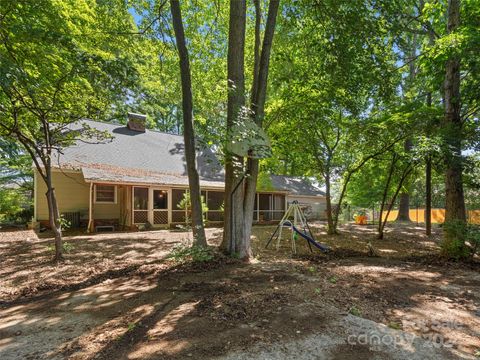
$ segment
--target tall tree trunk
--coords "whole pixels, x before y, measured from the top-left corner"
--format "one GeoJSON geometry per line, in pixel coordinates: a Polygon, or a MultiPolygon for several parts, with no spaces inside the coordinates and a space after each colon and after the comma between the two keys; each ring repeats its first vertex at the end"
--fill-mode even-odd
{"type": "Polygon", "coordinates": [[[190,194],[190,198],[192,210],[192,225],[194,245],[201,246],[207,246],[203,220],[201,194],[199,181],[199,177],[196,166],[196,160],[195,137],[193,121],[193,102],[190,67],[188,51],[186,45],[180,5],[178,0],[170,0],[173,26],[174,30],[179,57],[179,61],[182,87],[182,101],[185,154],[190,194]]]}
{"type": "MultiPolygon", "coordinates": [[[[460,97],[460,59],[458,55],[451,55],[446,64],[445,89],[445,106],[444,127],[445,141],[448,148],[445,160],[446,165],[445,178],[445,188],[446,192],[445,201],[445,222],[459,221],[466,223],[466,216],[462,176],[462,159],[461,155],[462,141],[462,125],[460,113],[461,106],[460,97]]],[[[460,24],[460,0],[449,0],[448,7],[448,17],[447,32],[450,34],[456,31],[460,24]]],[[[444,245],[443,249],[447,252],[456,251],[462,252],[464,245],[456,238],[455,233],[447,230],[445,233],[444,245]],[[459,245],[452,247],[456,243],[459,245]]]]}
{"type": "MultiPolygon", "coordinates": [[[[253,220],[253,213],[259,166],[257,159],[248,158],[246,162],[245,177],[245,185],[234,194],[231,193],[234,188],[235,178],[233,155],[229,154],[226,159],[226,194],[230,194],[225,202],[225,225],[222,247],[230,251],[235,248],[240,258],[247,259],[252,255],[250,240],[253,220]],[[231,233],[231,239],[226,238],[231,233]]],[[[230,6],[230,21],[228,58],[229,96],[227,116],[227,134],[233,125],[238,119],[239,111],[245,105],[244,90],[244,64],[245,16],[246,6],[244,1],[231,1],[230,6]],[[237,94],[239,87],[234,79],[240,80],[241,94],[237,94]],[[232,48],[241,46],[241,64],[239,62],[239,48],[232,48]],[[237,41],[242,40],[241,45],[237,41]]],[[[258,55],[259,50],[260,22],[260,3],[255,1],[256,13],[256,28],[254,74],[254,82],[252,86],[251,109],[251,116],[257,125],[262,126],[265,105],[270,55],[279,4],[279,0],[270,0],[265,31],[260,57],[258,55]]],[[[244,159],[237,157],[238,170],[242,171],[244,159]]]]}
{"type": "MultiPolygon", "coordinates": [[[[235,124],[241,120],[241,114],[245,105],[245,85],[244,62],[246,15],[246,0],[230,1],[229,30],[228,43],[227,66],[228,86],[227,119],[226,129],[228,142],[232,137],[232,131],[235,124]]],[[[243,221],[244,217],[243,210],[243,187],[240,183],[243,179],[243,167],[244,163],[243,158],[236,156],[231,153],[227,153],[225,159],[225,172],[224,233],[221,248],[230,253],[230,254],[237,253],[239,243],[243,237],[243,226],[237,226],[238,220],[243,221]],[[233,192],[236,187],[237,191],[233,192]]]]}
{"type": "MultiPolygon", "coordinates": [[[[263,123],[268,77],[270,57],[279,4],[279,0],[270,0],[263,42],[260,53],[260,38],[261,10],[259,0],[255,0],[256,13],[255,36],[256,36],[255,43],[254,80],[252,87],[251,113],[252,119],[259,127],[262,127],[263,123]]],[[[249,257],[252,255],[250,243],[251,232],[253,220],[253,214],[255,203],[256,186],[259,172],[259,159],[249,158],[247,161],[247,173],[244,204],[244,212],[245,216],[243,233],[244,239],[241,251],[239,256],[249,257]]]]}
{"type": "Polygon", "coordinates": [[[49,214],[49,221],[51,229],[54,233],[55,249],[55,255],[54,260],[59,261],[63,260],[62,232],[60,217],[59,211],[54,189],[52,183],[52,174],[50,166],[46,166],[45,173],[45,181],[47,189],[46,195],[49,214]]]}
{"type": "MultiPolygon", "coordinates": [[[[405,222],[410,222],[411,220],[409,215],[410,207],[410,200],[409,191],[407,190],[405,191],[404,191],[400,194],[399,209],[398,215],[396,221],[405,222]]],[[[404,145],[404,149],[406,153],[410,153],[413,146],[412,141],[411,139],[406,139],[404,145]]]]}
{"type": "MultiPolygon", "coordinates": [[[[417,46],[417,35],[413,33],[412,37],[412,41],[410,45],[409,58],[409,68],[408,81],[406,85],[406,90],[412,89],[414,85],[416,74],[416,69],[415,62],[417,46]]],[[[410,222],[409,209],[410,211],[410,201],[409,190],[404,190],[400,195],[399,208],[398,215],[396,221],[405,222],[410,222]]],[[[406,153],[410,153],[413,146],[411,138],[407,138],[404,143],[404,150],[406,153]]]]}
{"type": "MultiPolygon", "coordinates": [[[[378,239],[383,239],[384,232],[383,232],[387,219],[388,219],[389,211],[387,213],[384,220],[383,217],[383,212],[388,196],[388,192],[393,174],[395,170],[395,165],[398,159],[396,153],[393,153],[392,161],[391,162],[387,179],[384,189],[379,214],[378,235],[378,239]]],[[[390,205],[392,205],[394,200],[392,199],[390,205]]]]}
{"type": "MultiPolygon", "coordinates": [[[[427,236],[431,236],[431,230],[432,226],[431,219],[432,197],[432,181],[431,177],[432,167],[432,160],[431,155],[427,155],[425,162],[425,193],[426,191],[425,200],[425,232],[427,236]]],[[[426,102],[428,107],[431,107],[432,103],[432,93],[428,91],[426,102]]],[[[430,38],[432,39],[432,35],[430,38]]]]}

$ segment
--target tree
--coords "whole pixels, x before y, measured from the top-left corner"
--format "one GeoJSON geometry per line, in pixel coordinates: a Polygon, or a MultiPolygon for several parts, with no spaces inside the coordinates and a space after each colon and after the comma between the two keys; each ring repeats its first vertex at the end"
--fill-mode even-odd
{"type": "MultiPolygon", "coordinates": [[[[394,151],[390,151],[391,155],[391,161],[388,170],[382,198],[380,205],[378,224],[378,238],[383,240],[385,227],[389,214],[392,209],[398,195],[406,179],[413,170],[413,164],[407,159],[403,165],[398,163],[403,159],[401,155],[394,151]],[[399,179],[395,181],[396,170],[401,169],[398,175],[399,179]],[[385,216],[383,214],[385,207],[387,208],[385,216]]],[[[404,150],[407,154],[412,149],[404,147],[404,150]]]]}
{"type": "Polygon", "coordinates": [[[96,137],[99,141],[105,139],[105,135],[97,133],[86,126],[75,125],[81,118],[98,116],[110,110],[112,104],[125,99],[128,86],[133,83],[135,74],[128,51],[129,39],[111,35],[134,29],[127,7],[120,1],[98,4],[87,1],[54,2],[42,0],[35,2],[1,2],[0,7],[1,20],[0,37],[0,75],[2,79],[0,93],[0,136],[21,144],[33,161],[40,178],[48,186],[46,194],[49,212],[50,225],[55,235],[55,260],[62,260],[62,231],[59,211],[52,180],[52,169],[63,148],[82,138],[96,137]]]}
{"type": "Polygon", "coordinates": [[[182,84],[183,132],[185,147],[185,154],[189,184],[189,189],[192,212],[192,228],[194,239],[194,245],[201,246],[207,246],[204,228],[199,177],[196,166],[195,135],[193,121],[193,104],[191,76],[189,57],[185,39],[180,5],[178,0],[171,0],[170,2],[173,25],[179,57],[181,78],[182,84]]]}
{"type": "MultiPolygon", "coordinates": [[[[459,56],[455,54],[451,54],[448,59],[445,66],[445,87],[444,91],[445,103],[445,114],[443,126],[446,138],[445,141],[450,151],[447,153],[446,160],[445,183],[446,185],[445,222],[456,221],[466,222],[466,217],[463,186],[462,179],[462,158],[461,154],[463,137],[462,130],[460,86],[460,72],[461,60],[459,56]]],[[[453,36],[460,26],[460,0],[448,0],[447,25],[447,33],[453,36]]],[[[445,235],[445,247],[451,247],[447,244],[457,240],[446,230],[445,235]]]]}
{"type": "MultiPolygon", "coordinates": [[[[233,130],[237,124],[250,119],[260,128],[263,122],[271,49],[279,4],[279,0],[270,0],[261,51],[259,47],[260,25],[260,5],[256,1],[256,31],[253,78],[252,87],[252,101],[250,105],[251,112],[247,111],[245,96],[245,71],[244,66],[246,15],[246,1],[230,1],[230,15],[227,64],[228,72],[227,133],[227,141],[231,141],[235,135],[233,130]]],[[[252,254],[250,240],[253,217],[249,214],[253,213],[254,203],[258,173],[258,160],[251,157],[245,158],[227,151],[225,159],[225,212],[224,233],[222,248],[232,254],[237,254],[240,258],[248,260],[252,254]],[[241,186],[245,179],[245,187],[241,186]]]]}

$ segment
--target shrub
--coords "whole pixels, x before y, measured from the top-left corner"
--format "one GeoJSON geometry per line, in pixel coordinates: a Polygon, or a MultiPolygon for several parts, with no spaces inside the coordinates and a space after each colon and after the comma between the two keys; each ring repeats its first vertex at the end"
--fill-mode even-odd
{"type": "Polygon", "coordinates": [[[466,242],[468,242],[471,248],[471,254],[473,257],[476,253],[480,253],[480,226],[475,224],[469,224],[467,225],[466,238],[466,242]]]}
{"type": "Polygon", "coordinates": [[[173,260],[178,263],[184,263],[189,261],[194,262],[207,262],[213,259],[214,256],[211,248],[198,246],[188,246],[180,245],[175,247],[167,257],[168,258],[173,260]]]}
{"type": "MultiPolygon", "coordinates": [[[[63,242],[62,244],[63,252],[65,253],[69,253],[74,250],[74,245],[68,242],[63,242]]],[[[47,249],[48,251],[53,252],[55,251],[55,247],[52,243],[52,245],[47,245],[47,249]]]]}
{"type": "Polygon", "coordinates": [[[348,312],[353,315],[359,317],[363,316],[362,315],[361,310],[354,305],[355,306],[350,307],[349,311],[348,312]]]}

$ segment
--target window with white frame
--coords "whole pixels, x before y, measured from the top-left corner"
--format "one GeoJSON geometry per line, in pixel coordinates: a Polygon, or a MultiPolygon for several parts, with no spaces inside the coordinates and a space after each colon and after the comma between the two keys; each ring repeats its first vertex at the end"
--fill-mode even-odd
{"type": "Polygon", "coordinates": [[[117,190],[115,185],[96,185],[95,188],[95,202],[98,203],[116,203],[116,192],[117,190]]]}

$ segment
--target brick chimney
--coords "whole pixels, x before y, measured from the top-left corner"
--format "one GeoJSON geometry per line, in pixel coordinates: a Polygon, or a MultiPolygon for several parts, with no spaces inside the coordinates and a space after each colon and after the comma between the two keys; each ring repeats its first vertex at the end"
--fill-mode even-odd
{"type": "Polygon", "coordinates": [[[145,132],[146,130],[145,129],[146,115],[133,113],[128,112],[127,115],[128,117],[127,128],[133,131],[140,132],[145,132]]]}

